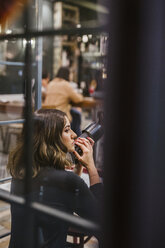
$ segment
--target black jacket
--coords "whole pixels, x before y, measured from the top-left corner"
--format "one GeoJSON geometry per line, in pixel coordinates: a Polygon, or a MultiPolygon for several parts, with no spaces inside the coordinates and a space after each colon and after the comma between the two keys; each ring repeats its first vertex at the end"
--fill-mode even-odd
{"type": "MultiPolygon", "coordinates": [[[[31,194],[30,192],[29,196],[32,200],[43,203],[47,205],[66,212],[69,213],[75,213],[84,218],[98,222],[99,220],[99,205],[101,204],[102,192],[102,184],[100,183],[94,185],[89,188],[83,180],[78,176],[72,172],[68,171],[62,171],[47,167],[41,170],[37,177],[32,180],[31,194]]],[[[48,244],[44,247],[51,248],[64,248],[66,243],[66,238],[69,225],[60,220],[40,213],[40,214],[35,215],[35,221],[36,225],[40,230],[45,243],[48,241],[48,244]]],[[[14,204],[11,207],[12,224],[11,229],[11,238],[9,248],[23,248],[22,244],[26,238],[23,234],[23,231],[26,227],[26,221],[27,215],[26,209],[14,204]]],[[[11,193],[15,194],[19,196],[24,196],[23,191],[23,181],[16,179],[12,179],[11,188],[11,193]]]]}

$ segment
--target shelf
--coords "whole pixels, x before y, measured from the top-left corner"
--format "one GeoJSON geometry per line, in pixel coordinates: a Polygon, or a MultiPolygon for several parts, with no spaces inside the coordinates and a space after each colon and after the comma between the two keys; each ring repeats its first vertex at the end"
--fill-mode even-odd
{"type": "Polygon", "coordinates": [[[78,23],[75,23],[75,18],[70,18],[65,16],[64,18],[63,16],[63,23],[65,21],[70,22],[76,24],[78,23]]]}
{"type": "Polygon", "coordinates": [[[107,55],[99,52],[83,52],[82,55],[84,57],[104,57],[107,55]]]}
{"type": "MultiPolygon", "coordinates": [[[[66,66],[66,64],[76,64],[77,57],[76,53],[77,49],[77,39],[74,35],[72,39],[71,37],[60,36],[61,35],[54,37],[54,52],[53,50],[54,55],[54,59],[56,62],[54,65],[53,69],[53,73],[56,74],[60,66],[66,66]]],[[[64,2],[55,2],[54,5],[54,27],[57,28],[75,28],[76,26],[79,22],[79,9],[78,7],[63,3],[64,2]]],[[[77,64],[74,69],[75,73],[74,80],[77,81],[77,64]]]]}
{"type": "Polygon", "coordinates": [[[65,46],[73,46],[77,47],[77,43],[73,41],[62,41],[62,45],[65,46]]]}

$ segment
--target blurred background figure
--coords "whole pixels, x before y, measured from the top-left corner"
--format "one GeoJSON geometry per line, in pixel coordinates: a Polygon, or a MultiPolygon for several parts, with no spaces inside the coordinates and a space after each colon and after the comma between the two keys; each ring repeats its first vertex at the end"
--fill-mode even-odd
{"type": "Polygon", "coordinates": [[[83,96],[74,89],[73,88],[69,82],[70,74],[69,68],[67,67],[61,67],[58,71],[56,76],[47,86],[46,96],[44,102],[44,104],[49,105],[53,105],[55,108],[60,110],[66,113],[71,123],[71,127],[74,132],[79,136],[81,133],[81,128],[80,130],[81,124],[81,113],[80,111],[76,109],[72,109],[72,103],[78,103],[82,101],[83,100],[83,96]]]}
{"type": "Polygon", "coordinates": [[[92,79],[92,80],[89,87],[89,92],[90,94],[94,93],[97,87],[97,81],[94,79],[92,79]]]}
{"type": "Polygon", "coordinates": [[[42,97],[42,103],[44,101],[46,96],[47,86],[50,80],[50,77],[48,72],[47,71],[43,71],[42,76],[42,85],[41,89],[42,97]]]}

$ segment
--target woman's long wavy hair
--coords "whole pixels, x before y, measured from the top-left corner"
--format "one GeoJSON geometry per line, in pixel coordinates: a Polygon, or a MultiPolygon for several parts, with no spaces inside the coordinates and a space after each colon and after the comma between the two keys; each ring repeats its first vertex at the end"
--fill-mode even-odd
{"type": "MultiPolygon", "coordinates": [[[[62,142],[62,134],[66,121],[66,114],[60,110],[52,109],[40,109],[34,113],[33,137],[33,152],[32,156],[33,160],[32,169],[33,173],[33,177],[37,176],[37,175],[41,168],[48,167],[52,167],[57,169],[64,170],[66,166],[71,166],[71,162],[67,158],[66,153],[67,155],[67,149],[62,142]]],[[[16,147],[10,154],[8,163],[7,167],[11,175],[15,178],[23,178],[25,174],[24,157],[24,137],[25,133],[23,128],[22,134],[20,139],[16,147]]]]}

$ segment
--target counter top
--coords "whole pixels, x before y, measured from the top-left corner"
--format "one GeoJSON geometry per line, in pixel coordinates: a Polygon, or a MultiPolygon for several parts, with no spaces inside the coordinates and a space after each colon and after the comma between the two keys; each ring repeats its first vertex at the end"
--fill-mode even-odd
{"type": "MultiPolygon", "coordinates": [[[[96,106],[102,104],[103,101],[99,99],[96,99],[92,97],[84,97],[82,102],[76,103],[72,103],[71,102],[72,106],[86,108],[91,108],[96,106]]],[[[42,108],[55,108],[55,105],[52,105],[42,104],[42,108]]]]}

